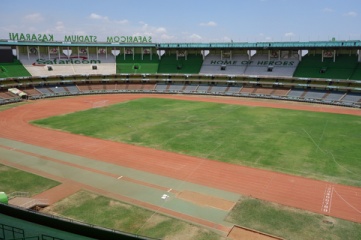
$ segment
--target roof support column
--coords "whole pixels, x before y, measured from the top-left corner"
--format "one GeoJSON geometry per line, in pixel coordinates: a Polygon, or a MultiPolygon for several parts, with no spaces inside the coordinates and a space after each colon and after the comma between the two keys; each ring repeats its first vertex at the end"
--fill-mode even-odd
{"type": "Polygon", "coordinates": [[[324,58],[324,50],[322,50],[321,58],[321,62],[323,62],[324,58]]]}
{"type": "Polygon", "coordinates": [[[333,53],[333,62],[335,62],[336,58],[336,50],[334,50],[333,53]]]}
{"type": "Polygon", "coordinates": [[[16,46],[16,56],[19,61],[20,55],[19,46],[16,46]]]}

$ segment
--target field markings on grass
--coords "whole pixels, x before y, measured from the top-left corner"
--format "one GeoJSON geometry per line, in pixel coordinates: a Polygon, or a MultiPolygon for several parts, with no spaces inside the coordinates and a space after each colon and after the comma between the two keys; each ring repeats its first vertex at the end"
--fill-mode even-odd
{"type": "Polygon", "coordinates": [[[324,127],[323,128],[322,133],[319,140],[319,142],[320,144],[322,140],[324,135],[325,130],[328,124],[328,119],[325,123],[324,127]]]}
{"type": "MultiPolygon", "coordinates": [[[[320,147],[315,141],[309,133],[303,128],[302,129],[308,136],[314,144],[321,152],[325,154],[329,154],[330,155],[332,159],[335,163],[337,165],[341,168],[345,170],[350,173],[355,174],[355,173],[343,166],[339,163],[338,162],[331,151],[324,150],[320,148],[320,147]]],[[[321,138],[323,136],[323,132],[322,134],[321,138]]]]}
{"type": "Polygon", "coordinates": [[[355,173],[339,164],[336,160],[332,152],[328,151],[324,152],[330,154],[333,160],[337,165],[345,170],[350,173],[355,174],[355,173]]]}
{"type": "Polygon", "coordinates": [[[302,129],[308,136],[317,148],[318,149],[322,152],[324,153],[324,152],[320,147],[315,141],[309,133],[303,128],[302,129]]]}

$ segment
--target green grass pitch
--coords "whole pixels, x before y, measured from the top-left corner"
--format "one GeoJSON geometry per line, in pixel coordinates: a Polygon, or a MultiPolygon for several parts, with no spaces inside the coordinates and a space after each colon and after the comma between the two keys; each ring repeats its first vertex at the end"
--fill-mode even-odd
{"type": "Polygon", "coordinates": [[[40,193],[58,185],[59,183],[50,179],[45,178],[34,174],[22,171],[18,169],[14,168],[1,164],[0,165],[0,191],[6,192],[8,194],[15,192],[28,192],[32,196],[40,193]]]}
{"type": "Polygon", "coordinates": [[[361,186],[361,162],[359,156],[361,145],[361,118],[357,116],[278,109],[189,101],[149,98],[143,98],[100,108],[96,108],[61,116],[35,121],[35,124],[84,135],[159,149],[237,164],[267,169],[350,185],[361,186]]]}

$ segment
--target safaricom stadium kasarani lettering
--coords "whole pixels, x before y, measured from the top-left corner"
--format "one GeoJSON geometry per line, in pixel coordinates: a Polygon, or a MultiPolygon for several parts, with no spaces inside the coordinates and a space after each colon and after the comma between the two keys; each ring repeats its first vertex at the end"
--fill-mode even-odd
{"type": "MultiPolygon", "coordinates": [[[[54,34],[47,34],[13,33],[9,33],[9,39],[12,41],[27,41],[54,42],[54,34]]],[[[152,43],[152,36],[107,36],[105,42],[112,43],[152,43]]],[[[95,43],[98,41],[98,37],[93,35],[65,35],[63,41],[64,42],[91,43],[95,43]]]]}
{"type": "Polygon", "coordinates": [[[71,59],[73,58],[67,59],[59,59],[55,58],[51,60],[47,59],[37,59],[35,64],[33,65],[47,65],[66,64],[101,64],[101,61],[99,60],[89,59],[85,58],[81,58],[71,59]]]}

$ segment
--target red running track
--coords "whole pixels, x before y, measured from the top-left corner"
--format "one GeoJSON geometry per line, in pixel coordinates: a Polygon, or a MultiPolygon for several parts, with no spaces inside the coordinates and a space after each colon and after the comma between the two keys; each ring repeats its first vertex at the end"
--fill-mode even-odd
{"type": "Polygon", "coordinates": [[[123,95],[105,95],[85,96],[56,99],[45,99],[0,112],[0,137],[19,141],[106,162],[112,163],[177,179],[254,197],[268,201],[274,202],[293,207],[357,222],[361,222],[361,188],[342,185],[258,169],[225,163],[178,154],[83,136],[32,126],[28,122],[32,120],[91,108],[95,102],[106,100],[108,104],[144,97],[155,97],[202,101],[222,102],[223,103],[293,109],[309,111],[317,111],[357,115],[361,115],[361,110],[331,106],[257,100],[252,100],[241,98],[202,96],[121,94],[123,95]]]}

